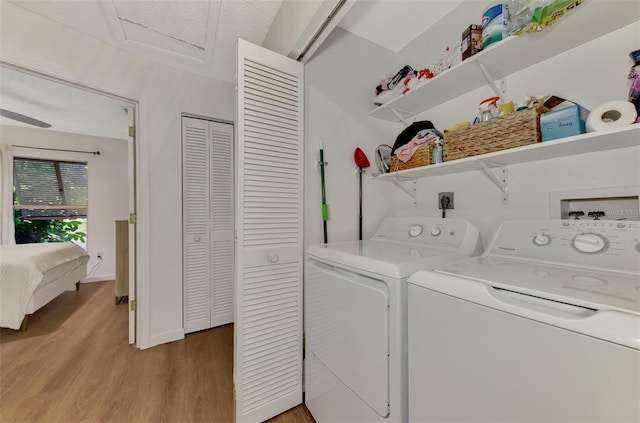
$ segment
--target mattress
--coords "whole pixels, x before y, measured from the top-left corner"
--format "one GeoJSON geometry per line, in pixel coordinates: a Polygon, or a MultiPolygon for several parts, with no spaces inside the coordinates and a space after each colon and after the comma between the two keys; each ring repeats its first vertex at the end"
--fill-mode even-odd
{"type": "Polygon", "coordinates": [[[0,245],[0,326],[15,329],[19,328],[26,312],[28,304],[34,292],[42,285],[57,279],[67,271],[72,271],[88,261],[89,257],[84,249],[73,243],[43,243],[38,244],[0,245]]]}
{"type": "Polygon", "coordinates": [[[72,260],[64,263],[54,267],[48,270],[43,274],[42,279],[37,288],[38,289],[59,278],[78,269],[79,267],[88,263],[89,259],[89,255],[84,255],[72,260]]]}

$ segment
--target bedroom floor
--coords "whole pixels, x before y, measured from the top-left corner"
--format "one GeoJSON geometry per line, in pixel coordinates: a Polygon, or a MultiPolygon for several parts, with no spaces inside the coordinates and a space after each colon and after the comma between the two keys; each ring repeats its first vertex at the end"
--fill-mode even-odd
{"type": "MultiPolygon", "coordinates": [[[[114,288],[111,282],[81,284],[80,291],[64,293],[30,317],[26,333],[0,328],[0,421],[5,422],[209,422],[233,422],[232,362],[233,358],[233,324],[188,335],[182,340],[141,351],[127,345],[127,305],[114,306],[114,288]]],[[[270,423],[315,422],[303,405],[272,419],[270,423]]]]}

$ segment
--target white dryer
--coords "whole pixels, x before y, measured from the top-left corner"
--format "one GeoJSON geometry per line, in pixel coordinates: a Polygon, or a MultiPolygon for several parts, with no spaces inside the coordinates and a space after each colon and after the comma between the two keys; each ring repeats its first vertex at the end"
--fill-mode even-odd
{"type": "Polygon", "coordinates": [[[307,250],[305,260],[304,304],[305,316],[305,403],[318,423],[331,422],[407,422],[407,360],[406,343],[407,317],[406,313],[407,291],[406,278],[417,270],[430,268],[482,253],[478,229],[466,220],[423,218],[387,218],[371,240],[310,246],[307,250]]]}
{"type": "Polygon", "coordinates": [[[640,422],[640,222],[543,220],[506,222],[500,227],[484,255],[437,268],[433,272],[419,271],[409,279],[409,422],[640,422]]]}

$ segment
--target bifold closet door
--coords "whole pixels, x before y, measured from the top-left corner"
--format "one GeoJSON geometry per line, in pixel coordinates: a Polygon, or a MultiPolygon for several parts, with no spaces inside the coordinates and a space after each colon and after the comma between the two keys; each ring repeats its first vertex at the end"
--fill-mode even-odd
{"type": "Polygon", "coordinates": [[[238,40],[237,91],[237,204],[237,239],[236,252],[237,267],[234,375],[236,422],[262,422],[302,402],[302,287],[303,231],[303,64],[245,41],[238,40]]]}
{"type": "Polygon", "coordinates": [[[233,178],[233,125],[225,124],[199,119],[183,117],[183,293],[185,334],[233,322],[234,249],[233,178]]]}
{"type": "Polygon", "coordinates": [[[212,277],[211,300],[212,307],[211,318],[211,327],[232,323],[234,319],[234,287],[235,257],[234,223],[233,142],[233,125],[214,122],[209,122],[210,149],[211,213],[211,245],[212,277]]]}

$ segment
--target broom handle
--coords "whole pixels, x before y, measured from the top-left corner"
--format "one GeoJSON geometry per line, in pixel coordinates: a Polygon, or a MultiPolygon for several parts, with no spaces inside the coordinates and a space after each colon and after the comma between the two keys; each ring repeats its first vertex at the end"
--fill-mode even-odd
{"type": "Polygon", "coordinates": [[[320,150],[320,161],[321,181],[321,185],[322,191],[321,189],[322,199],[322,213],[323,225],[324,241],[325,245],[328,241],[328,233],[327,228],[328,212],[328,208],[326,203],[325,182],[324,168],[325,164],[324,159],[324,152],[322,148],[320,150]]]}

